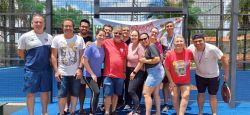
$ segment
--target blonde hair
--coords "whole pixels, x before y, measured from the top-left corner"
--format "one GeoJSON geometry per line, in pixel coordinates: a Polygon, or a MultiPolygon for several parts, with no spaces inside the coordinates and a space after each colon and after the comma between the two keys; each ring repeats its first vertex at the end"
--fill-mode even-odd
{"type": "Polygon", "coordinates": [[[184,43],[184,47],[186,48],[185,40],[183,36],[180,34],[176,34],[174,38],[174,42],[173,40],[174,43],[179,37],[184,43]]]}
{"type": "Polygon", "coordinates": [[[184,42],[185,44],[185,39],[184,38],[181,34],[177,34],[176,36],[175,34],[174,41],[178,38],[182,39],[184,42]]]}

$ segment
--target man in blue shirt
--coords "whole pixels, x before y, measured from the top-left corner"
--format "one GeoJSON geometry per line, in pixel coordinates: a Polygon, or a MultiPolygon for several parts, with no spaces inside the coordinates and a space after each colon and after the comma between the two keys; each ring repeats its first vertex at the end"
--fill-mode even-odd
{"type": "Polygon", "coordinates": [[[23,34],[19,39],[18,46],[18,54],[20,58],[25,60],[24,72],[24,92],[27,92],[26,101],[29,114],[30,115],[34,115],[34,109],[35,93],[37,92],[41,92],[42,111],[42,115],[47,115],[48,97],[48,92],[51,91],[51,78],[52,72],[51,74],[50,59],[50,49],[52,38],[52,36],[44,32],[44,18],[40,15],[34,15],[32,19],[32,24],[33,30],[23,34]]]}

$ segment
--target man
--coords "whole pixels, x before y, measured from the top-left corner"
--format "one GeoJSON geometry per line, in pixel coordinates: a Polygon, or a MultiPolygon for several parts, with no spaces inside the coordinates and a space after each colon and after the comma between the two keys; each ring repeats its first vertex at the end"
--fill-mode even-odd
{"type": "Polygon", "coordinates": [[[116,107],[118,99],[118,96],[122,94],[123,86],[125,77],[126,67],[126,60],[128,49],[127,45],[123,42],[122,35],[122,31],[120,27],[116,27],[113,32],[114,36],[113,39],[106,39],[103,44],[104,45],[105,53],[105,59],[104,66],[105,64],[103,76],[105,76],[103,81],[104,91],[104,99],[105,115],[109,115],[110,114],[109,109],[110,111],[110,105],[112,102],[112,111],[111,115],[116,115],[116,107]]]}
{"type": "Polygon", "coordinates": [[[80,21],[79,34],[78,35],[82,37],[85,43],[85,44],[89,44],[89,43],[93,42],[93,40],[89,33],[90,31],[90,23],[87,19],[83,19],[80,21]]]}
{"type": "MultiPolygon", "coordinates": [[[[159,40],[162,45],[163,53],[163,57],[165,60],[165,54],[171,49],[173,49],[173,43],[175,34],[174,33],[174,23],[172,21],[168,21],[167,23],[166,21],[165,27],[165,31],[166,31],[163,35],[159,40]]],[[[163,86],[162,87],[162,91],[164,99],[164,104],[162,110],[163,112],[167,112],[169,108],[168,102],[169,88],[169,82],[167,78],[167,76],[165,76],[162,82],[163,86]]]]}
{"type": "Polygon", "coordinates": [[[19,40],[18,45],[18,54],[20,58],[25,60],[25,64],[24,71],[25,69],[24,79],[24,92],[26,92],[27,93],[26,98],[26,102],[29,114],[30,115],[34,115],[34,108],[35,94],[36,92],[40,92],[42,105],[42,115],[47,115],[48,97],[49,99],[48,92],[51,91],[51,77],[52,73],[50,65],[50,48],[52,40],[52,36],[44,32],[44,18],[40,15],[37,14],[32,17],[32,24],[33,30],[30,31],[22,35],[19,40]]]}
{"type": "Polygon", "coordinates": [[[107,24],[106,23],[103,27],[103,29],[105,32],[106,39],[111,39],[112,38],[112,34],[113,28],[111,25],[107,24]]]}
{"type": "MultiPolygon", "coordinates": [[[[125,81],[124,82],[124,89],[122,95],[121,94],[118,98],[118,102],[117,109],[120,109],[121,108],[126,110],[131,108],[130,107],[132,103],[132,99],[131,99],[129,94],[128,91],[129,82],[129,78],[126,77],[125,81]],[[124,103],[125,105],[125,106],[123,105],[124,103]],[[124,99],[125,97],[125,101],[124,99]]],[[[123,42],[127,44],[128,45],[129,45],[131,41],[130,36],[130,30],[128,26],[124,26],[123,28],[122,26],[122,34],[123,42]]]]}
{"type": "Polygon", "coordinates": [[[192,39],[193,39],[193,44],[188,47],[192,52],[193,53],[194,61],[196,65],[196,76],[195,74],[196,80],[196,85],[198,90],[198,94],[197,99],[199,110],[199,115],[202,115],[204,102],[205,100],[205,92],[208,87],[208,91],[210,100],[210,104],[212,112],[213,115],[217,115],[217,105],[218,107],[217,99],[216,95],[219,88],[220,79],[219,76],[219,69],[218,60],[221,60],[223,65],[224,71],[224,80],[227,81],[228,79],[228,73],[229,69],[228,64],[228,60],[226,56],[222,53],[222,51],[215,46],[211,44],[205,42],[204,36],[201,34],[195,34],[192,39]]]}
{"type": "MultiPolygon", "coordinates": [[[[105,33],[105,39],[112,39],[113,36],[112,36],[113,27],[111,26],[112,25],[106,24],[103,26],[103,29],[105,33]]],[[[100,111],[104,111],[104,103],[103,104],[100,104],[98,108],[100,111]]],[[[103,73],[103,70],[105,70],[103,69],[104,65],[102,66],[102,73],[103,73]]],[[[104,99],[104,98],[103,98],[104,99]]],[[[122,101],[123,101],[123,100],[122,101]]],[[[103,101],[104,102],[104,101],[103,101]]],[[[123,103],[123,102],[122,103],[123,103]]]]}
{"type": "Polygon", "coordinates": [[[53,39],[52,44],[52,51],[51,58],[53,69],[54,69],[55,77],[58,83],[58,100],[59,105],[60,115],[64,115],[64,109],[67,99],[67,94],[70,94],[70,98],[71,104],[72,105],[70,114],[74,115],[77,102],[77,97],[79,96],[80,84],[80,80],[82,77],[82,65],[80,64],[84,42],[82,38],[78,36],[73,33],[74,29],[74,25],[73,21],[69,19],[65,19],[63,22],[62,26],[63,30],[63,34],[59,35],[58,35],[53,39]]]}
{"type": "MultiPolygon", "coordinates": [[[[85,43],[85,46],[88,46],[92,41],[93,43],[93,40],[91,36],[89,35],[90,27],[90,23],[87,19],[83,19],[80,21],[80,25],[79,30],[80,30],[78,35],[82,37],[85,43]]],[[[86,112],[83,107],[84,102],[85,98],[86,87],[86,83],[84,81],[82,76],[81,83],[80,94],[79,98],[80,106],[79,113],[80,115],[85,114],[86,114],[86,112]]]]}
{"type": "Polygon", "coordinates": [[[124,26],[122,29],[122,33],[123,41],[124,42],[128,45],[131,43],[130,34],[130,28],[128,26],[124,26]]]}

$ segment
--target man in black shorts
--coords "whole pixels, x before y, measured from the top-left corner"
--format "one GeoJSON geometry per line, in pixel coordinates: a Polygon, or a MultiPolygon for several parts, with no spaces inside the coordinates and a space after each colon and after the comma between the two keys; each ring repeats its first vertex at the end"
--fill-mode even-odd
{"type": "MultiPolygon", "coordinates": [[[[174,31],[174,22],[170,21],[169,21],[165,23],[165,29],[166,31],[159,40],[162,45],[163,51],[163,55],[164,59],[162,60],[165,60],[165,55],[169,50],[173,49],[173,43],[175,34],[174,31]]],[[[168,101],[169,91],[170,93],[169,88],[169,82],[167,78],[167,77],[166,75],[162,81],[162,91],[164,99],[164,104],[162,108],[163,113],[164,112],[167,112],[169,108],[168,101]]]]}
{"type": "Polygon", "coordinates": [[[196,65],[196,76],[195,74],[196,79],[196,83],[198,91],[197,101],[198,103],[199,111],[198,115],[202,115],[203,107],[205,99],[205,92],[208,87],[208,91],[210,99],[210,104],[212,112],[213,115],[217,115],[217,105],[218,107],[217,99],[216,95],[218,90],[220,81],[219,74],[219,69],[218,62],[220,59],[223,65],[224,73],[224,80],[227,81],[228,77],[228,69],[229,71],[228,61],[227,57],[224,55],[220,49],[213,45],[205,42],[204,36],[201,34],[195,34],[193,37],[193,44],[188,47],[192,52],[193,54],[194,61],[196,65]]]}

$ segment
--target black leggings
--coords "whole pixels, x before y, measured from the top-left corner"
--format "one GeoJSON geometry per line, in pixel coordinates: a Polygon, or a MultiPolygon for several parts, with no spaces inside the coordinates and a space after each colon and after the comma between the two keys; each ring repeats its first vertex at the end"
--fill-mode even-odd
{"type": "MultiPolygon", "coordinates": [[[[137,112],[138,109],[140,104],[140,95],[141,97],[144,81],[144,74],[145,72],[140,70],[140,72],[139,70],[133,80],[129,80],[128,92],[130,95],[134,104],[133,111],[133,112],[137,112]]],[[[127,73],[130,73],[134,70],[132,69],[127,69],[127,73]]]]}
{"type": "Polygon", "coordinates": [[[102,78],[100,77],[97,78],[97,83],[90,77],[84,77],[87,79],[83,79],[87,82],[86,83],[90,89],[92,93],[90,107],[90,113],[93,113],[91,114],[96,115],[96,112],[98,104],[100,91],[100,87],[102,80],[102,78]]]}

